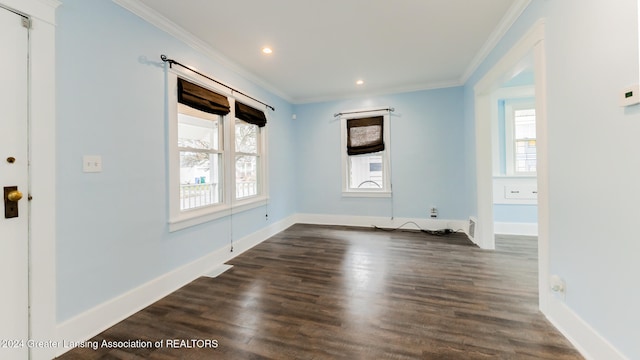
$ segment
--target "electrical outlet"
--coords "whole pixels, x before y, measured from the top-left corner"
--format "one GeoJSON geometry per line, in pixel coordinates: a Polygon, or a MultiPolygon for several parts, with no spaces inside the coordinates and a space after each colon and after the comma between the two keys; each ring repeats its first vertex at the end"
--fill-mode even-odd
{"type": "Polygon", "coordinates": [[[566,293],[566,284],[565,282],[560,276],[556,275],[552,275],[550,279],[550,283],[549,283],[551,291],[558,297],[563,300],[565,299],[566,293]]]}
{"type": "Polygon", "coordinates": [[[83,172],[88,173],[102,172],[102,161],[101,156],[93,155],[87,155],[83,156],[83,172]]]}

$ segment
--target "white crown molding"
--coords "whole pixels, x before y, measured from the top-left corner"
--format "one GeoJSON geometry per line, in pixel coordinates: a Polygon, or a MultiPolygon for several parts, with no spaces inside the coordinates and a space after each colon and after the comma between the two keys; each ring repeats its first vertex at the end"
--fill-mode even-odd
{"type": "MultiPolygon", "coordinates": [[[[529,4],[532,0],[516,0],[496,27],[488,39],[459,79],[439,82],[432,82],[379,90],[337,94],[330,94],[322,96],[304,97],[293,97],[280,90],[257,75],[242,67],[185,29],[176,24],[138,0],[112,0],[113,2],[165,32],[175,37],[197,51],[201,52],[218,63],[280,97],[292,104],[300,104],[344,100],[369,96],[375,96],[445,88],[462,86],[477,69],[529,4]]],[[[39,0],[43,1],[58,1],[56,0],[39,0]]]]}
{"type": "Polygon", "coordinates": [[[290,96],[273,86],[257,75],[240,66],[219,52],[190,32],[171,21],[156,11],[150,8],[138,0],[111,0],[115,3],[120,6],[161,30],[175,37],[195,50],[200,52],[228,69],[253,82],[268,91],[278,96],[291,103],[293,101],[290,96]]]}
{"type": "Polygon", "coordinates": [[[459,81],[460,83],[464,84],[477,69],[507,32],[519,17],[530,4],[532,0],[516,0],[511,6],[501,20],[489,37],[483,46],[478,52],[465,71],[459,81]]]}

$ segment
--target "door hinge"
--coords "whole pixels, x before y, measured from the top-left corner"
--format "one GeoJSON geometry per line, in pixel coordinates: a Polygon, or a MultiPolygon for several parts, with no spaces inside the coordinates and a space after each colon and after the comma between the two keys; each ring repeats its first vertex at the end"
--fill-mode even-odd
{"type": "Polygon", "coordinates": [[[31,28],[32,23],[30,18],[23,17],[22,20],[22,26],[28,29],[32,29],[31,28]]]}

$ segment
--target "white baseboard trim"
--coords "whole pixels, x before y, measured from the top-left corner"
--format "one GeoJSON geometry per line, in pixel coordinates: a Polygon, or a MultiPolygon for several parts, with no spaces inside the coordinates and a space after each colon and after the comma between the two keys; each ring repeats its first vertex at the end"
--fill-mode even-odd
{"type": "MultiPolygon", "coordinates": [[[[62,344],[72,342],[77,343],[85,341],[201,276],[218,272],[223,268],[224,263],[289,227],[297,223],[366,227],[378,226],[388,228],[397,228],[408,222],[414,222],[423,229],[436,230],[446,228],[468,232],[468,220],[419,219],[340,215],[314,214],[295,214],[245,237],[235,242],[233,254],[226,248],[217,250],[181,267],[159,277],[62,323],[57,326],[57,341],[62,344]]],[[[588,360],[610,359],[615,360],[629,360],[564,303],[550,294],[547,309],[543,312],[549,320],[578,350],[588,360]]],[[[70,348],[61,347],[56,349],[56,357],[71,349],[70,348]]],[[[412,224],[407,224],[402,228],[411,229],[418,229],[412,224]]],[[[499,233],[497,225],[495,232],[499,233]]]]}
{"type": "Polygon", "coordinates": [[[538,236],[538,223],[513,223],[495,222],[494,225],[494,230],[495,234],[506,235],[515,235],[534,236],[538,236]]]}
{"type": "MultiPolygon", "coordinates": [[[[215,272],[226,262],[294,224],[295,216],[290,216],[234,242],[234,252],[231,253],[227,247],[219,249],[152,280],[113,299],[99,305],[58,325],[56,330],[57,340],[60,344],[77,343],[85,341],[173,292],[197,278],[215,272]]],[[[72,349],[61,347],[56,350],[56,357],[72,349]]]]}
{"type": "Polygon", "coordinates": [[[233,265],[223,264],[219,266],[203,275],[209,277],[214,278],[219,276],[220,275],[233,267],[233,265]]]}
{"type": "Polygon", "coordinates": [[[551,294],[548,294],[548,305],[544,314],[547,318],[574,346],[587,360],[598,360],[602,359],[613,360],[630,360],[603,337],[584,320],[563,302],[551,294]]]}
{"type": "Polygon", "coordinates": [[[296,223],[300,223],[322,225],[332,225],[362,227],[371,227],[375,226],[385,228],[397,228],[401,226],[404,229],[411,230],[409,229],[420,230],[414,225],[407,222],[412,222],[418,225],[420,229],[429,230],[440,230],[445,228],[463,232],[468,235],[468,220],[455,220],[423,218],[397,218],[366,216],[342,215],[316,214],[296,214],[296,223]]]}

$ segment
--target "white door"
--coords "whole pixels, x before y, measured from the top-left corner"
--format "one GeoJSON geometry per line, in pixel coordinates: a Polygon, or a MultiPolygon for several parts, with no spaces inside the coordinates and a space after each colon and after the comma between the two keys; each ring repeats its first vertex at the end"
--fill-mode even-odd
{"type": "MultiPolygon", "coordinates": [[[[0,359],[25,359],[29,356],[27,342],[29,334],[28,291],[29,287],[28,278],[28,230],[29,226],[28,215],[28,122],[27,118],[28,78],[28,30],[23,24],[23,17],[0,7],[0,194],[6,199],[7,187],[15,187],[24,197],[16,202],[18,217],[7,218],[6,209],[13,205],[5,200],[0,204],[0,262],[0,327],[0,359]]],[[[20,196],[14,191],[9,197],[16,199],[20,196]]]]}

